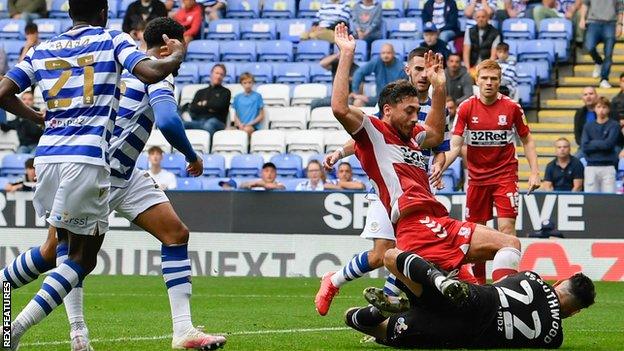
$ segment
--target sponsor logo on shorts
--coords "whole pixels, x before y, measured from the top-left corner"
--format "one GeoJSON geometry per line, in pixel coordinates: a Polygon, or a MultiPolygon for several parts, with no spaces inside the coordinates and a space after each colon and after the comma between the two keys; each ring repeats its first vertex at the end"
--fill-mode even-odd
{"type": "Polygon", "coordinates": [[[70,217],[70,215],[68,212],[64,212],[62,216],[58,215],[54,216],[55,221],[59,221],[69,225],[83,227],[87,225],[88,223],[89,218],[90,217],[86,216],[82,218],[74,217],[70,217]]]}
{"type": "Polygon", "coordinates": [[[459,236],[463,236],[467,238],[471,235],[471,228],[469,227],[461,227],[458,234],[459,236]]]}
{"type": "Polygon", "coordinates": [[[375,221],[373,221],[370,223],[369,230],[370,232],[375,233],[379,231],[380,230],[380,226],[379,222],[375,221]]]}
{"type": "Polygon", "coordinates": [[[407,323],[406,325],[404,317],[400,317],[397,321],[394,328],[395,334],[399,335],[404,331],[408,329],[407,323]]]}

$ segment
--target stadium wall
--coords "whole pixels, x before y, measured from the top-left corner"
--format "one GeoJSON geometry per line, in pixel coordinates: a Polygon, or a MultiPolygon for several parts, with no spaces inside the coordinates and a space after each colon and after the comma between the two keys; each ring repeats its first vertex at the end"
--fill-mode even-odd
{"type": "MultiPolygon", "coordinates": [[[[174,205],[193,233],[189,245],[194,275],[231,276],[269,276],[274,277],[319,276],[325,271],[338,269],[354,255],[371,247],[371,243],[356,236],[364,225],[367,202],[363,193],[249,193],[245,192],[193,193],[173,192],[169,194],[174,205]]],[[[542,218],[549,218],[566,234],[566,239],[549,240],[522,238],[523,250],[522,269],[534,270],[548,279],[564,278],[581,269],[596,280],[624,281],[624,218],[621,214],[624,198],[620,196],[542,193],[521,198],[522,219],[519,225],[520,235],[538,229],[542,218]]],[[[100,255],[95,274],[160,274],[160,246],[157,240],[133,227],[128,221],[113,214],[111,218],[111,228],[100,255]]],[[[32,193],[0,194],[0,267],[27,248],[41,244],[46,235],[45,222],[35,219],[31,203],[32,193]]],[[[459,218],[465,197],[462,193],[438,197],[459,218]]],[[[385,272],[374,272],[373,276],[383,276],[385,272]]]]}

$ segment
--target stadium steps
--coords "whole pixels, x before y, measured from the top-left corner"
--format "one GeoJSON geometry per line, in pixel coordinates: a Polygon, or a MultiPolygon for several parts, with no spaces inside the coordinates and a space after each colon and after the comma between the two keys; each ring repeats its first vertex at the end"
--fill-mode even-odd
{"type": "MultiPolygon", "coordinates": [[[[565,137],[569,140],[574,144],[574,134],[572,133],[572,129],[567,130],[568,133],[563,133],[559,132],[553,133],[540,133],[538,132],[532,133],[533,138],[535,141],[537,147],[553,147],[554,141],[561,137],[565,137]]],[[[521,149],[521,145],[517,147],[521,149]]]]}
{"type": "MultiPolygon", "coordinates": [[[[577,63],[582,64],[593,64],[594,62],[590,55],[588,54],[577,54],[577,63]]],[[[624,62],[624,54],[614,54],[613,57],[613,63],[616,64],[623,64],[624,62]]]]}
{"type": "Polygon", "coordinates": [[[542,102],[542,108],[559,109],[576,109],[583,106],[583,103],[579,96],[578,98],[574,99],[549,99],[542,102]]]}
{"type": "MultiPolygon", "coordinates": [[[[556,89],[556,95],[558,99],[570,99],[581,98],[584,87],[560,87],[556,89]]],[[[620,87],[613,87],[611,88],[598,88],[596,89],[599,96],[604,96],[611,99],[620,92],[620,87]]]]}
{"type": "MultiPolygon", "coordinates": [[[[623,54],[624,54],[624,42],[616,42],[615,46],[614,47],[614,55],[623,54]]],[[[601,43],[596,46],[597,50],[601,55],[603,52],[604,44],[602,43],[601,43]]]]}
{"type": "MultiPolygon", "coordinates": [[[[560,86],[571,87],[578,87],[593,86],[597,87],[599,83],[600,79],[591,77],[582,77],[575,76],[571,77],[560,77],[560,86]]],[[[619,86],[619,79],[616,77],[610,77],[609,82],[612,86],[617,87],[619,86]]]]}
{"type": "MultiPolygon", "coordinates": [[[[552,146],[540,146],[536,147],[536,150],[539,156],[537,157],[554,157],[555,155],[555,150],[554,145],[550,145],[552,146]]],[[[524,149],[521,144],[517,146],[517,151],[518,157],[524,157],[524,149]]],[[[577,152],[578,147],[574,145],[572,146],[571,147],[571,153],[574,154],[577,152]]]]}
{"type": "Polygon", "coordinates": [[[533,133],[548,132],[555,132],[559,133],[568,131],[573,130],[573,124],[567,123],[529,123],[530,128],[533,133]]]}
{"type": "MultiPolygon", "coordinates": [[[[585,77],[591,77],[594,69],[594,64],[583,64],[579,65],[574,65],[574,76],[585,77]]],[[[615,64],[611,66],[610,78],[619,78],[620,74],[624,72],[624,65],[620,64],[615,64]]]]}
{"type": "Polygon", "coordinates": [[[574,119],[575,110],[540,110],[538,113],[538,121],[541,123],[573,123],[574,119]]]}

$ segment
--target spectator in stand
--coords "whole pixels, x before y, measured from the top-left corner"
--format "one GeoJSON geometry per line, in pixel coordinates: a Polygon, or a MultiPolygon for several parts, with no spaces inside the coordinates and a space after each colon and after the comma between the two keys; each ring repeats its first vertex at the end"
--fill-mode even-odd
{"type": "Polygon", "coordinates": [[[34,20],[39,18],[43,18],[47,17],[47,5],[46,0],[8,0],[8,6],[9,14],[12,19],[20,19],[30,23],[34,20]]]}
{"type": "Polygon", "coordinates": [[[243,183],[240,187],[241,189],[260,190],[285,190],[285,185],[281,183],[276,180],[277,172],[275,164],[271,162],[267,162],[262,166],[261,177],[260,179],[243,183]]]}
{"type": "Polygon", "coordinates": [[[496,19],[499,21],[499,29],[502,25],[502,21],[509,18],[520,18],[525,17],[527,8],[527,4],[528,0],[504,0],[503,5],[504,3],[504,10],[497,10],[495,14],[496,19]]]}
{"type": "Polygon", "coordinates": [[[375,74],[376,93],[379,94],[387,84],[399,79],[407,79],[404,69],[405,65],[403,61],[395,56],[394,48],[391,44],[387,43],[381,47],[380,55],[374,58],[356,70],[354,74],[351,86],[352,94],[351,96],[354,100],[353,105],[358,107],[365,106],[375,106],[377,103],[377,96],[369,97],[363,94],[363,89],[362,84],[364,81],[364,77],[373,73],[375,74]]]}
{"type": "Polygon", "coordinates": [[[347,162],[343,162],[338,166],[337,177],[337,184],[341,189],[350,190],[363,190],[366,188],[364,184],[358,180],[353,179],[353,174],[351,165],[347,162]]]}
{"type": "Polygon", "coordinates": [[[574,35],[574,41],[577,45],[581,46],[584,40],[584,30],[580,29],[579,26],[581,12],[580,12],[582,5],[582,0],[557,0],[556,5],[558,11],[560,16],[572,21],[573,25],[574,35]]]}
{"type": "Polygon", "coordinates": [[[256,83],[253,75],[247,72],[241,74],[239,79],[244,91],[235,96],[232,103],[235,112],[232,118],[232,124],[236,129],[246,131],[250,137],[252,133],[260,128],[260,124],[264,119],[264,105],[262,96],[253,90],[253,85],[256,83]]]}
{"type": "Polygon", "coordinates": [[[450,96],[447,96],[446,101],[446,110],[448,111],[449,125],[453,125],[457,110],[457,104],[455,100],[450,96]]]}
{"type": "Polygon", "coordinates": [[[584,106],[578,109],[577,110],[574,117],[574,127],[575,141],[580,149],[576,157],[583,158],[581,140],[583,128],[587,122],[592,122],[596,120],[596,116],[594,109],[598,99],[598,96],[595,87],[585,87],[582,94],[582,98],[584,106]]]}
{"type": "Polygon", "coordinates": [[[8,71],[9,69],[8,62],[8,58],[4,49],[5,48],[0,48],[0,76],[4,76],[8,71]]]}
{"type": "Polygon", "coordinates": [[[27,53],[30,49],[36,46],[40,43],[38,28],[36,24],[32,23],[27,23],[24,30],[25,32],[26,40],[24,46],[21,51],[18,61],[19,62],[23,60],[27,53]]]}
{"type": "Polygon", "coordinates": [[[478,10],[475,15],[476,25],[465,32],[464,36],[463,53],[463,63],[474,78],[476,73],[475,70],[477,64],[486,59],[496,60],[496,47],[501,40],[499,31],[488,23],[488,16],[486,10],[478,10]]]}
{"type": "Polygon", "coordinates": [[[184,39],[187,44],[193,40],[199,38],[203,19],[203,11],[201,5],[197,4],[195,0],[182,0],[182,7],[174,14],[174,19],[185,28],[184,39]]]}
{"type": "Polygon", "coordinates": [[[423,42],[421,42],[420,47],[423,47],[436,53],[439,53],[443,55],[445,60],[448,58],[451,53],[448,47],[448,43],[445,41],[439,38],[439,34],[438,30],[435,25],[431,22],[425,22],[423,30],[423,42]]]}
{"type": "Polygon", "coordinates": [[[611,115],[614,120],[618,120],[622,124],[624,124],[624,73],[621,73],[619,77],[620,90],[618,94],[612,98],[611,103],[611,115]]]}
{"type": "Polygon", "coordinates": [[[358,2],[353,6],[352,13],[352,21],[354,37],[357,39],[365,40],[369,46],[370,46],[373,41],[382,38],[382,8],[380,2],[372,0],[363,0],[358,2]]]}
{"type": "Polygon", "coordinates": [[[488,22],[493,16],[497,8],[497,0],[467,0],[468,4],[464,10],[464,15],[467,19],[466,24],[467,29],[477,25],[478,19],[476,17],[479,11],[484,11],[485,17],[488,22]]]}
{"type": "Polygon", "coordinates": [[[148,23],[144,22],[140,22],[135,25],[134,29],[130,32],[130,35],[134,40],[137,46],[138,47],[142,50],[146,50],[146,44],[143,37],[143,34],[148,23]]]}
{"type": "Polygon", "coordinates": [[[36,183],[36,178],[34,164],[34,158],[30,158],[25,161],[25,173],[23,179],[17,182],[7,184],[4,189],[7,193],[11,192],[22,191],[34,191],[36,183]]]}
{"type": "Polygon", "coordinates": [[[604,97],[599,97],[595,107],[596,121],[589,121],[584,125],[581,142],[587,163],[584,174],[585,178],[585,192],[594,192],[615,193],[615,179],[617,160],[616,146],[620,133],[620,127],[617,122],[609,118],[610,110],[610,103],[608,99],[604,97]]]}
{"type": "Polygon", "coordinates": [[[431,22],[438,28],[440,39],[450,44],[457,36],[460,32],[458,17],[458,12],[457,5],[455,0],[428,0],[425,4],[422,11],[422,19],[423,23],[431,22]]]}
{"type": "Polygon", "coordinates": [[[545,172],[544,180],[541,188],[547,191],[569,191],[580,192],[583,188],[584,168],[580,160],[570,154],[571,149],[569,140],[562,136],[554,142],[556,156],[547,166],[545,172]]]}
{"type": "Polygon", "coordinates": [[[466,68],[461,65],[461,59],[459,54],[451,54],[448,59],[445,71],[446,77],[446,86],[447,94],[454,99],[455,103],[459,104],[473,95],[473,86],[474,82],[473,79],[468,72],[466,68]]]}
{"type": "Polygon", "coordinates": [[[226,72],[226,67],[222,64],[215,64],[211,71],[211,83],[209,87],[197,91],[188,109],[192,121],[186,121],[184,124],[186,129],[202,129],[207,131],[212,135],[217,131],[225,129],[230,104],[231,94],[230,90],[226,88],[222,85],[226,72]]]}
{"type": "MultiPolygon", "coordinates": [[[[28,119],[18,117],[14,120],[0,124],[0,130],[5,132],[11,130],[16,130],[20,144],[17,150],[17,153],[33,153],[43,133],[43,127],[28,119]]],[[[34,97],[32,91],[26,91],[22,93],[21,100],[27,106],[39,112],[39,109],[34,106],[34,97]]]]}
{"type": "Polygon", "coordinates": [[[624,2],[621,0],[583,0],[583,5],[581,9],[579,28],[586,30],[585,47],[591,56],[595,64],[594,77],[600,77],[600,82],[599,86],[602,88],[610,88],[609,75],[611,69],[613,52],[616,39],[622,36],[622,28],[624,21],[624,2]],[[604,45],[604,59],[597,51],[597,46],[601,41],[604,45]]]}
{"type": "Polygon", "coordinates": [[[536,24],[536,27],[539,28],[541,20],[548,18],[560,18],[559,13],[557,9],[557,0],[542,0],[541,5],[536,6],[533,11],[533,18],[536,24]]]}
{"type": "Polygon", "coordinates": [[[322,191],[328,189],[340,189],[339,186],[326,179],[326,174],[325,176],[324,170],[320,162],[316,160],[310,160],[306,168],[307,180],[300,183],[296,186],[296,191],[322,191]]]}
{"type": "Polygon", "coordinates": [[[175,0],[164,0],[165,7],[169,13],[170,12],[171,12],[175,6],[175,0]]]}
{"type": "Polygon", "coordinates": [[[337,24],[342,23],[349,25],[351,17],[351,8],[349,4],[340,0],[328,0],[322,4],[316,15],[317,20],[309,32],[302,33],[301,40],[310,40],[308,39],[324,40],[334,44],[334,29],[337,24]]]}
{"type": "Polygon", "coordinates": [[[164,3],[159,0],[137,0],[129,5],[124,16],[122,24],[122,30],[127,33],[131,34],[133,30],[136,30],[139,25],[143,24],[143,29],[145,28],[145,24],[155,18],[162,17],[167,17],[168,13],[164,3]]]}
{"type": "Polygon", "coordinates": [[[508,96],[517,101],[518,101],[518,94],[517,86],[518,86],[516,70],[516,62],[515,57],[509,55],[509,44],[502,42],[496,46],[496,50],[497,62],[501,68],[501,82],[500,87],[504,86],[510,91],[508,96]]]}
{"type": "Polygon", "coordinates": [[[162,190],[174,190],[177,186],[177,181],[176,176],[172,173],[166,170],[161,168],[161,164],[163,157],[163,151],[160,147],[156,146],[151,146],[148,151],[149,168],[148,173],[162,190]]]}
{"type": "Polygon", "coordinates": [[[203,6],[205,15],[206,21],[210,21],[219,19],[225,17],[226,8],[227,4],[227,0],[198,0],[198,3],[203,6]]]}
{"type": "MultiPolygon", "coordinates": [[[[318,63],[325,69],[331,71],[332,77],[332,82],[335,77],[336,71],[338,66],[339,52],[326,56],[318,63]]],[[[318,98],[311,101],[310,109],[313,110],[318,107],[329,106],[331,105],[331,95],[323,98],[318,98]]],[[[351,68],[349,79],[351,83],[352,81],[354,72],[360,67],[354,63],[351,68]]]]}

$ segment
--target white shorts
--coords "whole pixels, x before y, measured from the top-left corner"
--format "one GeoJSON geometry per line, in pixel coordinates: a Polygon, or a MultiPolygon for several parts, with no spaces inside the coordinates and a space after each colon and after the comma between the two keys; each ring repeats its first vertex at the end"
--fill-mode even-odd
{"type": "Polygon", "coordinates": [[[370,196],[372,194],[369,194],[369,206],[367,211],[367,215],[364,229],[360,236],[366,239],[383,239],[396,241],[395,236],[394,229],[387,212],[381,201],[375,196],[370,196]]]}
{"type": "Polygon", "coordinates": [[[34,208],[39,217],[47,217],[48,223],[57,228],[65,229],[75,234],[84,235],[101,235],[107,232],[108,226],[110,182],[109,178],[110,172],[106,167],[80,163],[51,163],[35,165],[35,170],[38,178],[33,201],[34,208]]]}
{"type": "Polygon", "coordinates": [[[165,194],[149,174],[145,171],[139,170],[135,168],[132,174],[127,187],[121,188],[111,187],[111,193],[109,205],[111,211],[116,211],[122,216],[132,221],[142,213],[151,207],[160,203],[169,202],[169,200],[165,194]]]}

